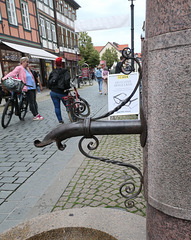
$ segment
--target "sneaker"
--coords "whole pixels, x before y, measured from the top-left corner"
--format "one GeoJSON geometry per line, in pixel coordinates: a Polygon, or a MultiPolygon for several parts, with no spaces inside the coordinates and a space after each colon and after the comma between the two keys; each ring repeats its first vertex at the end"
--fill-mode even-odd
{"type": "Polygon", "coordinates": [[[33,120],[43,120],[45,118],[43,117],[39,114],[37,116],[33,117],[33,120]]]}
{"type": "Polygon", "coordinates": [[[64,124],[64,121],[62,120],[58,122],[60,123],[58,124],[64,124]]]}

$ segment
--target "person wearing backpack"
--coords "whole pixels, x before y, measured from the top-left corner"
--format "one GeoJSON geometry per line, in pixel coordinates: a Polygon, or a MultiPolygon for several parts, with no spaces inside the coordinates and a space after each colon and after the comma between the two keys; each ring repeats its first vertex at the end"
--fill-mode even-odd
{"type": "Polygon", "coordinates": [[[63,97],[68,95],[68,90],[70,87],[70,74],[67,69],[62,68],[62,59],[61,57],[57,57],[55,61],[56,65],[56,69],[55,69],[50,73],[48,81],[48,86],[50,90],[51,88],[50,95],[54,105],[55,111],[56,116],[60,124],[64,123],[61,113],[61,107],[60,103],[62,102],[65,106],[65,103],[63,99],[63,97]]]}

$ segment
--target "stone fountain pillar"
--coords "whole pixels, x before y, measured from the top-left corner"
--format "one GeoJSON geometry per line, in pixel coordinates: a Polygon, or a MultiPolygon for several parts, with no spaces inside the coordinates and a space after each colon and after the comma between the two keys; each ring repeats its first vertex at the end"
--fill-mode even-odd
{"type": "Polygon", "coordinates": [[[145,196],[148,203],[147,210],[147,239],[151,240],[172,239],[184,240],[191,239],[191,5],[190,0],[186,0],[182,1],[178,0],[147,0],[146,21],[146,35],[143,47],[143,92],[144,90],[143,102],[147,120],[148,130],[148,135],[147,144],[144,150],[144,170],[145,196]]]}

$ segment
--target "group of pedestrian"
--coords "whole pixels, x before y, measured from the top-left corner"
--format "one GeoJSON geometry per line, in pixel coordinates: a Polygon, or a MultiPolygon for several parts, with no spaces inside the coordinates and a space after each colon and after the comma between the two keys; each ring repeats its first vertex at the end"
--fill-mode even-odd
{"type": "MultiPolygon", "coordinates": [[[[29,57],[22,57],[20,60],[20,65],[18,66],[12,71],[5,75],[2,79],[2,87],[3,85],[3,81],[9,77],[16,77],[23,81],[25,84],[23,91],[25,91],[27,95],[27,99],[29,103],[29,108],[33,115],[33,120],[43,120],[44,118],[39,114],[38,109],[38,105],[36,99],[36,92],[42,91],[42,87],[41,82],[38,75],[34,70],[29,67],[29,57]]],[[[69,72],[63,68],[62,63],[62,58],[58,57],[55,61],[56,65],[56,69],[51,72],[49,76],[48,83],[49,88],[51,89],[50,94],[55,109],[55,113],[59,123],[64,123],[61,113],[61,108],[60,104],[62,103],[65,105],[63,98],[68,95],[68,90],[70,87],[69,81],[66,88],[65,78],[65,74],[69,75],[69,72]]],[[[95,77],[98,82],[99,89],[99,93],[102,94],[102,86],[103,88],[105,96],[108,91],[108,80],[109,72],[106,66],[102,69],[99,65],[95,73],[95,77]]],[[[123,58],[121,57],[119,62],[116,67],[115,73],[121,73],[121,67],[123,58]]],[[[3,98],[0,94],[0,100],[3,98]]],[[[70,75],[69,77],[68,82],[70,79],[70,75]]]]}
{"type": "MultiPolygon", "coordinates": [[[[96,81],[97,79],[99,89],[99,93],[102,94],[102,88],[103,88],[105,96],[107,94],[108,90],[108,80],[109,72],[107,67],[106,66],[103,68],[99,65],[97,68],[96,72],[95,73],[96,81]]],[[[117,74],[121,73],[122,63],[124,59],[122,55],[120,58],[120,60],[117,64],[115,68],[115,74],[117,74]]]]}
{"type": "Polygon", "coordinates": [[[98,67],[95,74],[97,81],[98,81],[99,93],[102,94],[102,86],[104,90],[104,93],[106,96],[107,92],[107,85],[109,72],[107,67],[103,67],[105,68],[103,70],[101,66],[98,66],[98,67]]]}

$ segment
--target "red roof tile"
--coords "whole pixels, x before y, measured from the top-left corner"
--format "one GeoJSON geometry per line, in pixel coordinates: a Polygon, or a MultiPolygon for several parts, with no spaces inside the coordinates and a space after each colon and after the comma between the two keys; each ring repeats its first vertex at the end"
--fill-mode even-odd
{"type": "Polygon", "coordinates": [[[95,51],[96,50],[100,53],[104,46],[94,46],[95,51]]]}

